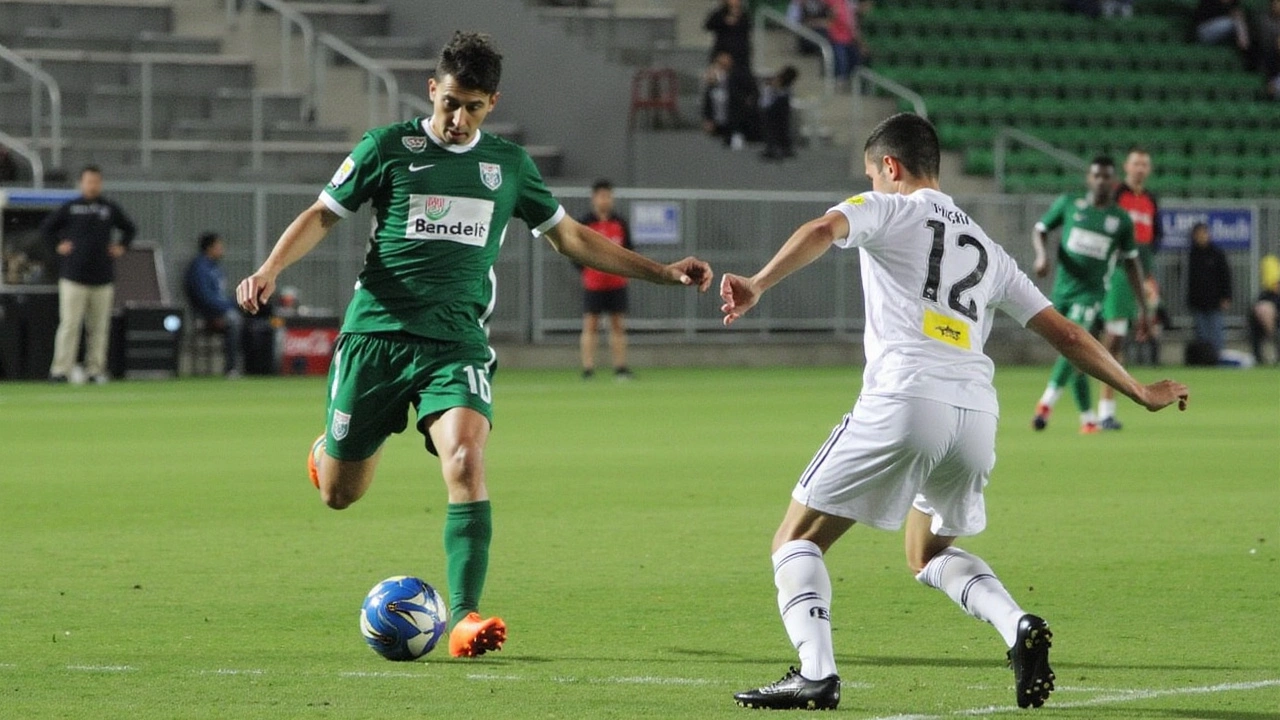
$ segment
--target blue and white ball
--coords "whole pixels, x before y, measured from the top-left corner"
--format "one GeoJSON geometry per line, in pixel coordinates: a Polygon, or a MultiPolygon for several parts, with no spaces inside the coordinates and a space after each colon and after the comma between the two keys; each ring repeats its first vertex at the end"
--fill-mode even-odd
{"type": "Polygon", "coordinates": [[[405,576],[397,576],[386,579],[374,586],[365,599],[360,615],[361,632],[371,648],[386,659],[396,661],[414,661],[428,654],[446,634],[448,616],[447,605],[435,588],[418,578],[405,576]]]}

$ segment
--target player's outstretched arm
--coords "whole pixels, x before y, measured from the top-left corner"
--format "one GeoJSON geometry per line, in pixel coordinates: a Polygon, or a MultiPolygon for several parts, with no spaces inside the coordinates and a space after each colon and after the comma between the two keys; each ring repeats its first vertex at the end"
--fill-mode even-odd
{"type": "Polygon", "coordinates": [[[836,211],[805,223],[796,230],[766,265],[751,278],[726,273],[722,279],[721,290],[723,321],[726,326],[730,325],[757,304],[760,297],[764,292],[792,273],[811,263],[824,254],[837,239],[847,237],[850,229],[848,220],[843,213],[836,211]]]}
{"type": "Polygon", "coordinates": [[[674,263],[664,265],[613,243],[601,234],[567,216],[544,234],[556,251],[579,264],[612,274],[645,280],[659,284],[673,284],[694,285],[704,292],[710,287],[713,277],[712,270],[707,263],[694,257],[688,257],[674,263]]]}
{"type": "Polygon", "coordinates": [[[256,313],[274,291],[278,274],[311,251],[340,219],[338,215],[329,210],[321,200],[298,215],[282,234],[266,261],[254,274],[241,281],[236,292],[238,304],[247,312],[256,313]]]}
{"type": "Polygon", "coordinates": [[[1170,380],[1164,380],[1148,385],[1140,384],[1114,359],[1108,351],[1083,328],[1067,319],[1050,306],[1037,314],[1027,323],[1027,327],[1043,337],[1076,367],[1112,387],[1149,411],[1157,411],[1176,402],[1181,410],[1186,410],[1189,394],[1187,385],[1170,380]]]}

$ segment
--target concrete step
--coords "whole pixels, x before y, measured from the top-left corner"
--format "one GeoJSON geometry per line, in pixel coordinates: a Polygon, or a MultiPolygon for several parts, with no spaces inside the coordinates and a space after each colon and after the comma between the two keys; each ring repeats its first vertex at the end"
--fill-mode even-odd
{"type": "Polygon", "coordinates": [[[542,8],[537,14],[542,21],[556,23],[570,33],[582,38],[587,47],[615,52],[627,49],[644,50],[675,47],[677,34],[676,28],[677,16],[675,12],[662,8],[640,8],[620,9],[593,7],[579,8],[542,8]]]}
{"type": "MultiPolygon", "coordinates": [[[[156,93],[172,93],[181,92],[195,95],[217,87],[253,87],[253,63],[246,57],[215,54],[98,52],[78,50],[44,49],[28,49],[21,52],[24,58],[36,62],[57,80],[63,92],[82,92],[103,84],[139,87],[143,62],[151,63],[153,88],[156,93]]],[[[0,81],[17,72],[6,65],[0,67],[0,81]]]]}
{"type": "Polygon", "coordinates": [[[424,39],[413,36],[375,35],[371,36],[349,38],[348,42],[359,51],[372,58],[383,58],[416,59],[423,60],[434,59],[434,54],[429,44],[424,39]]]}
{"type": "Polygon", "coordinates": [[[76,50],[119,53],[142,52],[217,54],[221,52],[221,41],[216,38],[203,38],[179,36],[163,33],[143,32],[133,36],[96,32],[88,32],[58,28],[31,27],[22,29],[18,34],[7,35],[8,28],[0,28],[0,42],[16,50],[76,50]]]}
{"type": "Polygon", "coordinates": [[[57,28],[65,30],[131,37],[142,31],[165,33],[172,32],[173,18],[172,2],[165,0],[0,0],[0,28],[57,28]]]}
{"type": "Polygon", "coordinates": [[[391,28],[390,12],[385,6],[374,4],[331,2],[289,2],[291,7],[305,15],[314,25],[317,33],[327,32],[343,38],[378,36],[390,34],[391,28]]]}

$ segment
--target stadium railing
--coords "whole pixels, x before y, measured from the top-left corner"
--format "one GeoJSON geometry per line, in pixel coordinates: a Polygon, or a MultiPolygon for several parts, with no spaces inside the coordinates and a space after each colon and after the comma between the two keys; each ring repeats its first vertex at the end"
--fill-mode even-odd
{"type": "Polygon", "coordinates": [[[802,39],[814,44],[820,51],[824,98],[828,99],[835,94],[835,60],[834,51],[829,40],[826,36],[788,18],[782,13],[772,8],[762,7],[755,12],[756,23],[753,28],[753,46],[756,56],[753,60],[758,68],[767,65],[759,55],[766,45],[762,38],[768,24],[781,28],[802,39]]]}
{"type": "Polygon", "coordinates": [[[44,188],[44,164],[38,151],[30,147],[20,140],[0,130],[0,145],[3,145],[26,160],[32,172],[32,187],[38,189],[44,188]]]}
{"type": "Polygon", "coordinates": [[[63,116],[61,91],[57,82],[52,76],[5,45],[0,44],[0,58],[31,78],[32,84],[31,110],[32,114],[32,139],[37,142],[43,134],[43,104],[40,90],[42,86],[49,96],[49,143],[51,164],[55,167],[62,167],[62,122],[63,116]]]}
{"type": "Polygon", "coordinates": [[[1014,143],[1024,145],[1050,157],[1066,168],[1083,171],[1090,166],[1085,159],[1054,146],[1042,139],[1024,131],[1010,127],[1003,127],[998,130],[993,143],[994,170],[997,189],[1002,192],[1007,191],[1007,162],[1009,146],[1014,143]]]}
{"type": "Polygon", "coordinates": [[[321,33],[316,39],[318,44],[317,51],[313,56],[312,71],[313,77],[312,86],[315,90],[316,105],[323,101],[324,78],[328,63],[325,51],[338,55],[365,71],[367,99],[369,104],[369,128],[400,120],[401,95],[396,77],[385,65],[363,53],[339,38],[329,33],[321,33]],[[380,101],[376,87],[380,81],[385,88],[385,98],[380,101]],[[377,106],[384,101],[385,116],[377,106]]]}
{"type": "MultiPolygon", "coordinates": [[[[313,108],[314,82],[315,74],[312,67],[316,46],[316,33],[313,24],[308,18],[280,0],[252,0],[250,7],[256,4],[268,8],[279,16],[281,33],[280,54],[283,90],[292,90],[293,77],[292,66],[292,35],[295,27],[302,38],[302,65],[304,72],[304,110],[309,112],[313,108]]],[[[226,0],[225,5],[226,10],[227,26],[232,28],[238,21],[239,17],[237,9],[238,0],[226,0]]]]}
{"type": "Polygon", "coordinates": [[[928,111],[926,103],[922,95],[902,84],[876,72],[864,66],[859,66],[852,74],[853,82],[861,84],[860,92],[852,92],[852,99],[855,106],[860,102],[860,97],[867,94],[868,86],[879,88],[910,104],[915,115],[928,119],[928,111]]]}

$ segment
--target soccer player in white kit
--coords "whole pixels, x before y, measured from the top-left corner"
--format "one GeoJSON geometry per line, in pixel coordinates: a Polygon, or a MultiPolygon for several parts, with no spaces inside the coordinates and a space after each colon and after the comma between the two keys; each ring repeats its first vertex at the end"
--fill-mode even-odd
{"type": "Polygon", "coordinates": [[[858,249],[866,307],[864,344],[867,361],[861,395],[801,475],[771,549],[779,611],[802,664],[775,683],[734,695],[744,707],[779,709],[834,709],[841,697],[830,627],[832,587],[822,555],[856,522],[895,531],[906,522],[905,547],[909,567],[921,583],[943,591],[969,614],[994,626],[1009,649],[1019,707],[1041,706],[1054,688],[1048,657],[1051,633],[1045,620],[1022,610],[983,559],[952,545],[958,537],[975,535],[985,528],[983,489],[993,467],[998,407],[992,380],[994,363],[982,352],[997,308],[1043,337],[1075,365],[1151,411],[1188,401],[1187,386],[1167,380],[1144,386],[1130,376],[1088,332],[1059,314],[1008,254],[938,188],[939,148],[936,132],[927,120],[904,112],[882,122],[868,138],[863,159],[874,190],[851,198],[797,229],[767,265],[751,278],[727,274],[722,279],[724,323],[731,324],[754,306],[766,290],[835,246],[858,249]]]}

